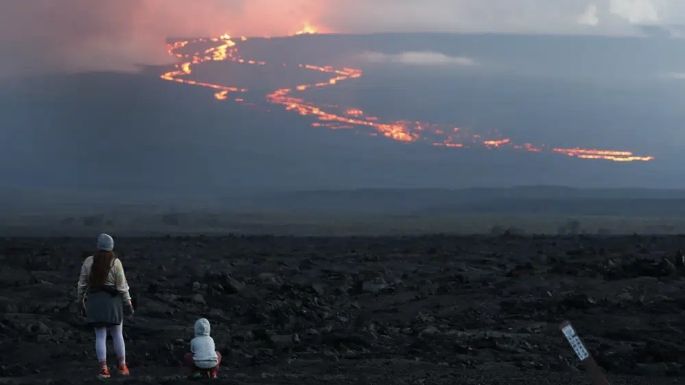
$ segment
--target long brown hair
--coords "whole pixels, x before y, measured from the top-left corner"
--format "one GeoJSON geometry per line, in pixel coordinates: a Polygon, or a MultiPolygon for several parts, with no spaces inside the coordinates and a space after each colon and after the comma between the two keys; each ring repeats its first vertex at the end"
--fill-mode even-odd
{"type": "Polygon", "coordinates": [[[111,251],[101,251],[96,252],[94,256],[89,279],[89,286],[92,288],[98,288],[103,287],[110,271],[117,256],[111,251]]]}

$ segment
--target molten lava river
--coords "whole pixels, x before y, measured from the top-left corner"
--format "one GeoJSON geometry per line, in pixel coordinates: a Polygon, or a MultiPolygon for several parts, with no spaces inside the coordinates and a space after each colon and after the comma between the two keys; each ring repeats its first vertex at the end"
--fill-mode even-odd
{"type": "MultiPolygon", "coordinates": [[[[654,160],[653,156],[637,155],[630,151],[607,149],[597,149],[574,147],[557,147],[540,144],[526,143],[518,143],[502,135],[488,137],[456,127],[434,124],[429,122],[408,120],[388,121],[368,114],[358,107],[321,105],[304,98],[308,90],[327,87],[334,87],[344,82],[354,81],[363,78],[362,69],[353,68],[299,64],[300,69],[326,75],[328,80],[318,82],[302,84],[289,88],[276,89],[265,96],[268,102],[313,120],[311,126],[330,129],[362,129],[373,135],[379,135],[395,141],[407,143],[423,142],[438,147],[453,149],[482,147],[488,149],[510,149],[538,153],[551,153],[581,159],[588,159],[618,162],[646,162],[654,160]]],[[[180,59],[173,69],[160,75],[163,80],[191,86],[203,87],[213,90],[215,99],[245,103],[244,94],[249,90],[240,87],[197,80],[193,79],[193,68],[209,62],[230,62],[251,66],[266,66],[271,64],[265,62],[242,57],[240,47],[248,39],[244,37],[236,39],[226,35],[216,38],[203,38],[176,41],[168,44],[168,53],[180,59]],[[209,48],[190,53],[191,48],[196,46],[209,48]]]]}

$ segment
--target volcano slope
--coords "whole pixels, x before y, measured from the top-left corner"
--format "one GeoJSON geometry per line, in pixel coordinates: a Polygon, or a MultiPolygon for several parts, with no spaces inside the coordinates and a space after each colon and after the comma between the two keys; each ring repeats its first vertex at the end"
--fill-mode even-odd
{"type": "MultiPolygon", "coordinates": [[[[189,346],[194,319],[204,316],[210,319],[217,347],[226,357],[220,384],[589,384],[558,328],[560,321],[570,319],[599,363],[607,370],[613,384],[672,384],[685,382],[685,313],[685,262],[679,250],[685,246],[685,237],[462,237],[436,236],[389,238],[183,237],[116,239],[138,309],[134,317],[125,321],[128,357],[133,376],[127,380],[112,378],[112,382],[182,384],[188,382],[179,361],[189,346]]],[[[91,239],[0,239],[0,352],[0,384],[95,383],[94,332],[85,326],[73,303],[75,284],[82,260],[93,243],[91,239]]]]}

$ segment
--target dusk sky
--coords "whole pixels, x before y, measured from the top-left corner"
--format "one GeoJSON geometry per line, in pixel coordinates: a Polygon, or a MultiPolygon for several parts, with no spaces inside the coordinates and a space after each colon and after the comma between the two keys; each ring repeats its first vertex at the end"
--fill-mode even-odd
{"type": "Polygon", "coordinates": [[[117,189],[151,194],[243,190],[287,190],[377,188],[455,188],[479,186],[564,185],[579,187],[624,187],[685,188],[681,167],[685,111],[685,2],[664,0],[343,0],[196,0],[7,0],[0,2],[0,117],[0,176],[7,186],[78,191],[117,189]],[[307,36],[293,36],[303,30],[318,33],[307,36]]]}
{"type": "Polygon", "coordinates": [[[93,2],[89,0],[5,0],[0,3],[0,46],[5,58],[0,65],[0,76],[12,76],[17,73],[65,70],[135,70],[138,65],[169,63],[163,44],[168,37],[185,36],[216,36],[224,33],[253,36],[272,36],[289,35],[301,29],[305,23],[310,23],[323,32],[351,33],[398,32],[471,32],[560,34],[638,35],[658,31],[680,36],[685,22],[685,3],[677,0],[567,0],[559,1],[537,0],[345,0],[197,0],[110,0],[93,2]]]}

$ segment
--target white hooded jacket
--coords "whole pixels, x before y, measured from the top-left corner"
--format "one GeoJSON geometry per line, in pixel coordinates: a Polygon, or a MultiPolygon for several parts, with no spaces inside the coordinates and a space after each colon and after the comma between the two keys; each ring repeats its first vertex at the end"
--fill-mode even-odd
{"type": "Polygon", "coordinates": [[[197,367],[203,369],[210,369],[216,367],[218,363],[218,357],[216,353],[215,344],[213,339],[210,335],[210,324],[208,320],[204,318],[201,318],[196,321],[194,326],[195,336],[191,341],[191,350],[194,362],[197,367]]]}

